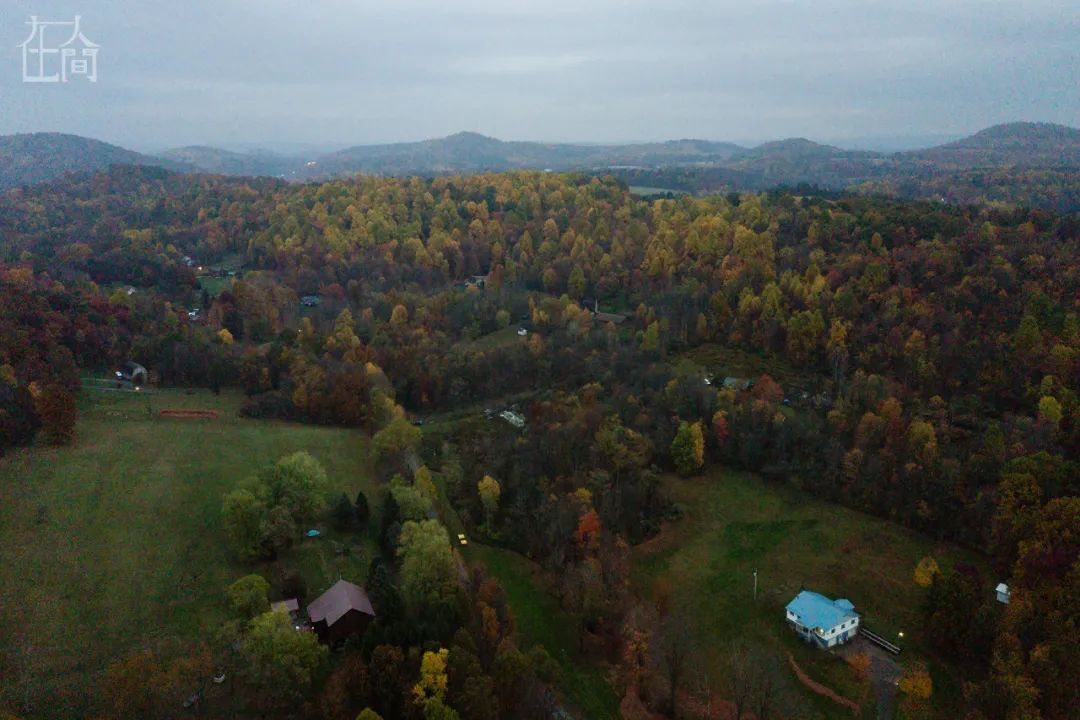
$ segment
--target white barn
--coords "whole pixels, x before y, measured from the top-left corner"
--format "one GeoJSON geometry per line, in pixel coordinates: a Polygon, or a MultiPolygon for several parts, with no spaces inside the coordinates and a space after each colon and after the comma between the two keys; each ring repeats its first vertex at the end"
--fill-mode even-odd
{"type": "Polygon", "coordinates": [[[851,602],[845,599],[832,600],[818,593],[802,590],[786,607],[786,618],[789,625],[806,641],[823,648],[830,648],[855,638],[858,634],[859,616],[854,610],[851,602]]]}

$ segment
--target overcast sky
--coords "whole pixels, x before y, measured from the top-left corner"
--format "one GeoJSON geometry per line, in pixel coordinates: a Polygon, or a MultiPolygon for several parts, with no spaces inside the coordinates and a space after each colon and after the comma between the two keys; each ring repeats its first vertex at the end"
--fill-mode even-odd
{"type": "Polygon", "coordinates": [[[422,139],[468,130],[508,139],[605,142],[689,137],[746,141],[796,136],[858,144],[860,139],[960,135],[1000,122],[1022,119],[1080,125],[1080,5],[1077,0],[980,1],[860,0],[546,0],[540,3],[511,0],[352,0],[0,0],[0,133],[52,130],[82,134],[142,150],[180,145],[277,141],[346,144],[422,139]],[[43,20],[70,20],[79,13],[85,37],[100,46],[96,84],[77,77],[64,84],[23,83],[21,43],[28,38],[32,13],[43,20]]]}

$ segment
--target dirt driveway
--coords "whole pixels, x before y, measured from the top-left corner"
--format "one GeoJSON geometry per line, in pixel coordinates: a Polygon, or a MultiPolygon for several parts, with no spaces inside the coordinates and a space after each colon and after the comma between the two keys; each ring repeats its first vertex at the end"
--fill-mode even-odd
{"type": "Polygon", "coordinates": [[[860,636],[848,644],[839,649],[838,653],[846,658],[850,658],[860,654],[865,654],[870,658],[869,675],[876,699],[878,720],[893,720],[893,704],[897,686],[903,671],[892,655],[860,636]]]}

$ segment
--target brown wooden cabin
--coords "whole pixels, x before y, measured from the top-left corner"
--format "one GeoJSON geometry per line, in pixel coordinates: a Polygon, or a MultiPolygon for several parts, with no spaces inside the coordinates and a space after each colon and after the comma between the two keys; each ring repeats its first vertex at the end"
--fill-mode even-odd
{"type": "Polygon", "coordinates": [[[342,579],[307,606],[307,613],[312,627],[322,642],[334,645],[348,638],[362,635],[368,624],[375,616],[375,612],[368,596],[363,588],[342,579]]]}

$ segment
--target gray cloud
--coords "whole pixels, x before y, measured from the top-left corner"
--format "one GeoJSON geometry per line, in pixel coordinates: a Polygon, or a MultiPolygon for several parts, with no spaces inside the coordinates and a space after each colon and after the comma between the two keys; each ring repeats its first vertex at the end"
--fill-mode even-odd
{"type": "Polygon", "coordinates": [[[1006,120],[1033,119],[1080,125],[1080,15],[1073,0],[886,2],[870,0],[657,0],[516,2],[509,0],[350,2],[343,0],[187,0],[0,0],[0,133],[48,129],[79,133],[141,148],[181,144],[277,140],[351,143],[419,139],[468,129],[510,139],[613,141],[695,137],[750,140],[799,135],[834,141],[870,136],[960,134],[1006,120]],[[100,81],[92,85],[77,79],[63,86],[22,84],[19,50],[30,14],[53,20],[82,15],[85,35],[100,45],[100,81]]]}

